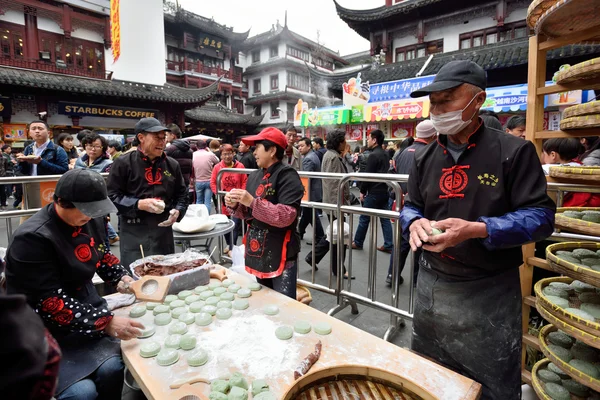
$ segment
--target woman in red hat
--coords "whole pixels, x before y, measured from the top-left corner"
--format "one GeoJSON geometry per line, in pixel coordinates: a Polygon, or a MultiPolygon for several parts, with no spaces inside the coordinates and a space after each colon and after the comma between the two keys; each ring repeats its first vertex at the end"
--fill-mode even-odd
{"type": "Polygon", "coordinates": [[[300,239],[296,230],[304,188],[297,172],[291,167],[282,163],[287,142],[285,135],[278,129],[270,127],[263,130],[258,135],[241,139],[248,146],[256,145],[256,149],[254,153],[259,169],[251,173],[248,177],[246,189],[232,189],[225,197],[225,203],[232,216],[246,220],[249,228],[244,238],[246,270],[257,277],[258,282],[292,298],[296,299],[297,256],[300,250],[300,239]]]}

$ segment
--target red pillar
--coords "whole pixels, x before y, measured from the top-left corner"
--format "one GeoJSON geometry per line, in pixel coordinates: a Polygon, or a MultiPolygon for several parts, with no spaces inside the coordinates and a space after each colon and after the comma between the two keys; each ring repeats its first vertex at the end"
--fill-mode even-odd
{"type": "Polygon", "coordinates": [[[29,14],[25,14],[25,36],[26,50],[25,54],[26,58],[32,61],[36,61],[39,57],[39,46],[37,30],[37,16],[29,14]]]}

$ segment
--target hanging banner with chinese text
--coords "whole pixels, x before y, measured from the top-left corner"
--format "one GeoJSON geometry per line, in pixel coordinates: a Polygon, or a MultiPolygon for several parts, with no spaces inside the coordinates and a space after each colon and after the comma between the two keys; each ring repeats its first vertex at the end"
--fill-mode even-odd
{"type": "Polygon", "coordinates": [[[388,100],[394,100],[409,99],[411,92],[418,90],[432,83],[435,76],[431,75],[429,76],[421,77],[397,81],[393,81],[375,84],[371,84],[369,91],[370,97],[369,102],[371,103],[380,102],[388,100]]]}
{"type": "Polygon", "coordinates": [[[361,124],[356,124],[354,125],[346,125],[346,140],[353,140],[355,141],[362,140],[363,132],[363,125],[361,124]]]}
{"type": "Polygon", "coordinates": [[[346,108],[332,108],[328,109],[311,109],[306,113],[302,115],[301,127],[311,126],[334,125],[344,124],[348,122],[350,118],[350,110],[346,108]]]}
{"type": "Polygon", "coordinates": [[[120,0],[110,0],[110,24],[111,34],[112,48],[113,62],[117,61],[120,55],[121,50],[120,41],[120,0]]]}
{"type": "Polygon", "coordinates": [[[429,101],[419,100],[421,101],[402,101],[388,102],[369,105],[365,107],[364,120],[368,122],[410,119],[417,119],[429,117],[429,101]]]}

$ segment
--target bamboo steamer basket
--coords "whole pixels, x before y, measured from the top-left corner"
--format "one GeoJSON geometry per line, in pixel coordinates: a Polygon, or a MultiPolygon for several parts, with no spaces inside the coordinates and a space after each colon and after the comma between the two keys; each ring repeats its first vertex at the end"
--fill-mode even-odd
{"type": "Polygon", "coordinates": [[[555,316],[544,307],[540,304],[536,304],[536,309],[544,319],[553,325],[567,334],[583,342],[592,347],[600,349],[600,337],[593,335],[581,330],[570,324],[561,320],[555,316]]]}
{"type": "Polygon", "coordinates": [[[597,85],[598,83],[597,79],[600,78],[600,58],[595,58],[574,65],[556,74],[556,83],[560,85],[572,83],[578,81],[585,81],[591,85],[597,85]]]}
{"type": "Polygon", "coordinates": [[[561,130],[584,129],[595,128],[600,127],[600,114],[591,114],[593,115],[588,115],[566,118],[562,119],[560,122],[560,126],[561,130]]]}
{"type": "Polygon", "coordinates": [[[563,230],[570,232],[585,234],[596,236],[600,236],[600,223],[596,223],[573,218],[562,215],[566,211],[600,211],[600,207],[562,207],[557,209],[557,212],[555,218],[555,226],[563,230]]]}
{"type": "Polygon", "coordinates": [[[549,176],[556,178],[562,178],[582,180],[600,182],[600,167],[596,166],[578,166],[574,167],[568,166],[553,166],[549,168],[549,176]]]}
{"type": "Polygon", "coordinates": [[[282,400],[324,400],[343,399],[354,400],[389,399],[424,400],[440,400],[418,384],[384,370],[357,365],[341,365],[336,367],[313,371],[300,379],[283,395],[282,400]]]}
{"type": "Polygon", "coordinates": [[[591,101],[586,103],[573,106],[566,108],[563,113],[563,118],[568,118],[596,114],[600,114],[600,101],[591,101]]]}
{"type": "Polygon", "coordinates": [[[558,2],[558,0],[535,0],[529,5],[526,20],[528,24],[531,29],[535,29],[537,23],[540,18],[544,13],[558,2]]]}
{"type": "MultiPolygon", "coordinates": [[[[544,35],[551,38],[561,37],[594,27],[599,25],[598,18],[600,14],[600,0],[558,0],[541,14],[537,19],[535,25],[535,33],[539,35],[544,35]]],[[[600,31],[598,35],[593,40],[600,38],[600,31]]]]}
{"type": "Polygon", "coordinates": [[[532,371],[532,386],[538,397],[542,400],[554,400],[546,394],[543,382],[538,378],[537,374],[538,370],[546,368],[551,361],[547,358],[546,358],[539,361],[533,366],[532,371]]]}
{"type": "Polygon", "coordinates": [[[541,329],[539,339],[541,349],[545,356],[573,379],[585,386],[596,391],[600,391],[600,380],[594,378],[573,367],[568,363],[557,357],[548,347],[547,335],[550,333],[558,330],[556,327],[550,324],[541,329]]]}
{"type": "MultiPolygon", "coordinates": [[[[540,280],[535,284],[534,289],[536,296],[536,308],[543,307],[542,313],[550,314],[564,323],[569,325],[590,335],[586,340],[590,345],[595,342],[596,338],[600,338],[600,324],[594,321],[586,320],[579,317],[552,303],[542,291],[544,287],[548,286],[551,282],[561,282],[569,284],[574,280],[568,277],[554,277],[540,280]]],[[[580,303],[579,299],[574,296],[569,299],[570,306],[575,307],[579,307],[580,303]]]]}
{"type": "Polygon", "coordinates": [[[584,266],[576,265],[555,255],[556,252],[561,250],[566,251],[582,248],[591,250],[595,252],[600,249],[600,243],[590,242],[564,242],[552,244],[546,248],[546,259],[553,270],[561,274],[569,276],[573,278],[597,287],[600,287],[600,272],[584,266]]]}

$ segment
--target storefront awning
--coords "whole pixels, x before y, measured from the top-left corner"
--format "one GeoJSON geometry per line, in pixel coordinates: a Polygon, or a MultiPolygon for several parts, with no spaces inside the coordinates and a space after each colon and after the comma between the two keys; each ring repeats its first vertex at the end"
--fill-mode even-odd
{"type": "Polygon", "coordinates": [[[302,127],[333,125],[337,125],[349,123],[351,118],[351,108],[338,107],[337,108],[319,109],[313,109],[308,111],[302,115],[301,124],[302,127]]]}

